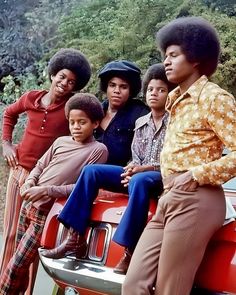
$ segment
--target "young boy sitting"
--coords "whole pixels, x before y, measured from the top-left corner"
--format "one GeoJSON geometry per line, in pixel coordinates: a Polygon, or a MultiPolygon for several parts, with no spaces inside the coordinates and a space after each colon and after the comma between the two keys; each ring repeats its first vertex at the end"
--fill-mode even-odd
{"type": "Polygon", "coordinates": [[[96,163],[105,163],[108,155],[107,149],[105,145],[96,141],[93,136],[94,129],[97,128],[104,115],[101,104],[96,97],[90,94],[82,93],[84,94],[76,94],[69,99],[65,106],[65,113],[68,120],[71,136],[67,136],[59,137],[37,163],[35,167],[31,172],[20,190],[22,197],[25,201],[22,206],[20,214],[20,219],[17,231],[17,239],[15,252],[3,274],[0,279],[0,286],[1,294],[18,294],[23,293],[27,289],[29,277],[29,266],[33,262],[37,255],[37,250],[39,246],[44,225],[47,215],[55,199],[61,197],[69,196],[78,177],[84,165],[96,163]]]}
{"type": "Polygon", "coordinates": [[[115,273],[125,274],[128,268],[132,253],[145,226],[148,218],[149,201],[151,197],[160,195],[162,191],[162,185],[160,169],[160,152],[162,148],[168,120],[168,115],[165,110],[165,105],[167,97],[168,91],[173,89],[173,84],[168,82],[163,64],[155,64],[150,67],[146,73],[143,80],[143,92],[145,96],[147,104],[151,110],[147,115],[141,117],[136,120],[134,137],[132,143],[132,161],[127,165],[123,166],[98,164],[91,166],[86,166],[81,173],[73,191],[58,218],[64,225],[70,228],[68,236],[61,245],[53,249],[41,251],[41,254],[47,257],[56,259],[72,254],[80,255],[85,238],[84,238],[91,212],[93,202],[100,188],[117,192],[126,192],[129,196],[129,200],[127,208],[124,213],[113,237],[113,240],[124,247],[124,254],[114,270],[115,273]]]}

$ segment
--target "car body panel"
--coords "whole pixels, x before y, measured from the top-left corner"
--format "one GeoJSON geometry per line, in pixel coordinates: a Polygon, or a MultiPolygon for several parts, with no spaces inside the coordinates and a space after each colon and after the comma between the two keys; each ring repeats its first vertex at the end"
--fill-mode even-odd
{"type": "MultiPolygon", "coordinates": [[[[89,246],[88,252],[83,259],[76,260],[74,256],[56,260],[46,258],[40,255],[41,262],[47,272],[62,289],[69,286],[76,290],[81,295],[102,295],[100,294],[117,295],[121,293],[121,285],[125,276],[113,273],[113,269],[120,259],[123,253],[123,248],[112,241],[112,237],[127,205],[128,196],[124,194],[114,193],[100,190],[93,207],[90,225],[87,234],[87,239],[89,246]]],[[[220,228],[212,238],[207,249],[200,267],[196,276],[196,283],[199,287],[218,292],[225,292],[229,294],[236,294],[236,220],[220,228]]],[[[51,248],[61,243],[65,235],[65,230],[58,222],[56,218],[63,207],[65,200],[60,200],[55,203],[48,216],[41,243],[43,248],[51,248]]],[[[231,189],[225,191],[227,196],[230,197],[232,203],[236,208],[236,185],[235,191],[231,189]]],[[[149,220],[154,213],[156,206],[156,201],[152,199],[149,212],[149,220]]],[[[41,250],[39,248],[39,255],[41,250]]]]}

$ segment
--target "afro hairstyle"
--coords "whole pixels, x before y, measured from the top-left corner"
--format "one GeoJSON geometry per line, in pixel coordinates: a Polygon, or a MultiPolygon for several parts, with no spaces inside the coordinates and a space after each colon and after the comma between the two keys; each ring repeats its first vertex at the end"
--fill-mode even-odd
{"type": "Polygon", "coordinates": [[[176,86],[176,85],[168,81],[168,80],[165,73],[165,68],[163,64],[162,63],[158,63],[150,66],[147,70],[143,78],[142,83],[142,90],[144,95],[146,95],[148,85],[152,79],[158,80],[162,80],[167,86],[169,91],[173,90],[176,86]]]}
{"type": "Polygon", "coordinates": [[[73,72],[76,76],[76,84],[74,90],[77,91],[82,89],[88,82],[91,76],[91,68],[89,63],[87,59],[84,54],[83,54],[78,50],[70,48],[64,48],[66,49],[61,49],[50,59],[48,67],[48,73],[50,81],[51,81],[51,76],[55,76],[60,70],[67,69],[73,72]]]}
{"type": "Polygon", "coordinates": [[[68,100],[65,106],[65,115],[67,119],[69,119],[69,115],[71,110],[80,110],[86,113],[86,114],[92,122],[99,121],[100,123],[104,116],[104,114],[103,109],[101,104],[97,97],[92,94],[88,93],[76,93],[68,100]]]}
{"type": "Polygon", "coordinates": [[[141,87],[141,71],[137,65],[136,65],[132,62],[125,60],[115,60],[117,61],[112,61],[106,64],[100,71],[98,76],[100,79],[100,90],[105,93],[106,93],[108,85],[108,83],[112,78],[116,77],[120,78],[124,80],[129,84],[130,88],[130,93],[129,98],[133,98],[137,96],[137,95],[140,91],[141,87]]]}
{"type": "Polygon", "coordinates": [[[158,31],[156,36],[157,40],[158,46],[163,53],[165,53],[167,48],[172,45],[176,45],[180,46],[186,57],[189,62],[199,62],[199,70],[201,75],[211,76],[216,70],[218,63],[220,52],[220,44],[218,36],[216,31],[214,27],[206,20],[200,17],[182,17],[172,21],[163,27],[158,31]]]}

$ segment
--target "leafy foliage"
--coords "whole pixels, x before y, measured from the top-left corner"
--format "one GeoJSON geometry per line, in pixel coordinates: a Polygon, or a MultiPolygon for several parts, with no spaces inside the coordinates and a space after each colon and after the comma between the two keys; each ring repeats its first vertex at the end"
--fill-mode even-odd
{"type": "Polygon", "coordinates": [[[204,3],[210,8],[215,11],[219,11],[225,13],[229,16],[236,16],[236,5],[235,0],[204,0],[203,3],[204,3]]]}
{"type": "Polygon", "coordinates": [[[221,44],[221,54],[218,69],[211,79],[225,89],[232,93],[236,98],[236,77],[234,73],[236,58],[236,34],[235,36],[236,28],[236,17],[229,17],[219,11],[215,10],[212,12],[208,12],[204,4],[200,5],[198,1],[186,1],[184,5],[180,9],[180,15],[184,14],[185,15],[198,15],[210,21],[215,27],[218,32],[221,44]]]}
{"type": "Polygon", "coordinates": [[[25,75],[18,75],[16,78],[10,75],[7,76],[2,79],[3,84],[5,85],[3,93],[1,97],[1,102],[6,105],[10,104],[17,100],[22,94],[30,90],[35,89],[48,89],[49,87],[49,82],[48,80],[46,63],[44,62],[45,63],[40,63],[34,66],[36,70],[33,75],[32,73],[28,73],[25,75]]]}
{"type": "Polygon", "coordinates": [[[232,11],[235,6],[232,1],[223,1],[171,0],[167,1],[161,0],[157,1],[143,0],[124,0],[120,1],[114,0],[95,0],[85,3],[81,8],[81,5],[74,9],[73,14],[61,20],[58,30],[58,40],[57,47],[68,46],[79,48],[89,57],[93,67],[93,81],[89,87],[95,92],[96,76],[97,71],[107,62],[113,59],[130,59],[134,61],[144,70],[151,64],[162,61],[160,53],[157,50],[155,43],[155,32],[167,22],[177,17],[194,15],[201,16],[209,20],[217,29],[219,33],[222,45],[222,51],[219,68],[216,74],[214,75],[213,80],[231,92],[236,96],[234,68],[236,55],[235,45],[236,46],[235,32],[236,30],[236,18],[232,15],[230,17],[225,14],[228,10],[232,11]]]}
{"type": "Polygon", "coordinates": [[[87,0],[82,1],[70,0],[52,0],[30,1],[16,0],[10,1],[0,0],[3,4],[3,12],[0,18],[0,36],[4,42],[0,52],[1,60],[0,67],[3,72],[19,72],[22,76],[2,82],[7,84],[4,89],[3,100],[11,101],[17,97],[19,90],[21,94],[29,82],[29,88],[42,86],[42,72],[38,71],[38,66],[33,65],[34,61],[39,59],[45,64],[55,51],[63,47],[72,47],[80,49],[90,60],[93,71],[93,76],[86,90],[96,92],[97,78],[97,72],[107,62],[114,59],[129,59],[135,61],[144,72],[148,66],[156,62],[160,62],[162,58],[156,47],[155,40],[156,31],[166,23],[177,17],[192,15],[202,16],[212,22],[218,30],[222,46],[222,51],[219,68],[213,79],[236,96],[234,72],[236,53],[236,33],[235,0],[200,0],[132,0],[87,0]],[[6,15],[12,10],[13,4],[17,8],[8,22],[6,15]]]}
{"type": "Polygon", "coordinates": [[[58,31],[58,48],[62,47],[62,45],[81,49],[89,58],[92,65],[94,74],[90,88],[95,92],[96,74],[101,67],[106,63],[114,59],[129,59],[135,61],[142,69],[146,69],[150,64],[161,60],[160,54],[157,50],[155,44],[155,39],[156,25],[163,22],[171,17],[170,10],[182,2],[182,0],[172,1],[168,1],[168,5],[164,0],[157,1],[139,0],[132,1],[128,0],[119,1],[115,0],[94,0],[75,9],[71,15],[61,20],[58,31]]]}
{"type": "Polygon", "coordinates": [[[71,0],[42,0],[38,1],[34,0],[0,0],[1,13],[0,16],[0,37],[1,41],[0,54],[0,79],[9,74],[16,76],[26,73],[35,71],[34,63],[42,58],[45,53],[52,49],[55,45],[55,35],[58,25],[58,16],[63,16],[70,13],[75,3],[78,5],[81,1],[71,0]]]}
{"type": "Polygon", "coordinates": [[[0,68],[3,72],[2,74],[0,70],[0,77],[2,77],[8,70],[8,74],[12,72],[19,74],[26,68],[36,60],[40,58],[40,52],[37,47],[34,36],[30,37],[28,33],[28,29],[29,25],[25,16],[26,11],[34,8],[36,4],[36,1],[27,1],[19,0],[7,1],[1,0],[0,3],[1,8],[0,23],[0,34],[1,42],[0,53],[1,59],[0,64],[0,68]]]}

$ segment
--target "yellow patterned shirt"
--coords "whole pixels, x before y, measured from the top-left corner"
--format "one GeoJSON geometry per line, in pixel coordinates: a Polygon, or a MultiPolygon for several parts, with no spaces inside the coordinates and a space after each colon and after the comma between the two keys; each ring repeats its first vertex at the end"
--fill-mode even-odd
{"type": "Polygon", "coordinates": [[[165,177],[173,173],[182,172],[191,170],[194,176],[200,185],[208,184],[217,185],[222,184],[236,175],[236,103],[234,97],[214,83],[208,81],[207,76],[201,76],[182,96],[178,87],[169,94],[166,107],[170,115],[164,145],[161,154],[161,168],[162,176],[165,177]],[[221,156],[224,146],[232,152],[225,156],[221,156]]]}

